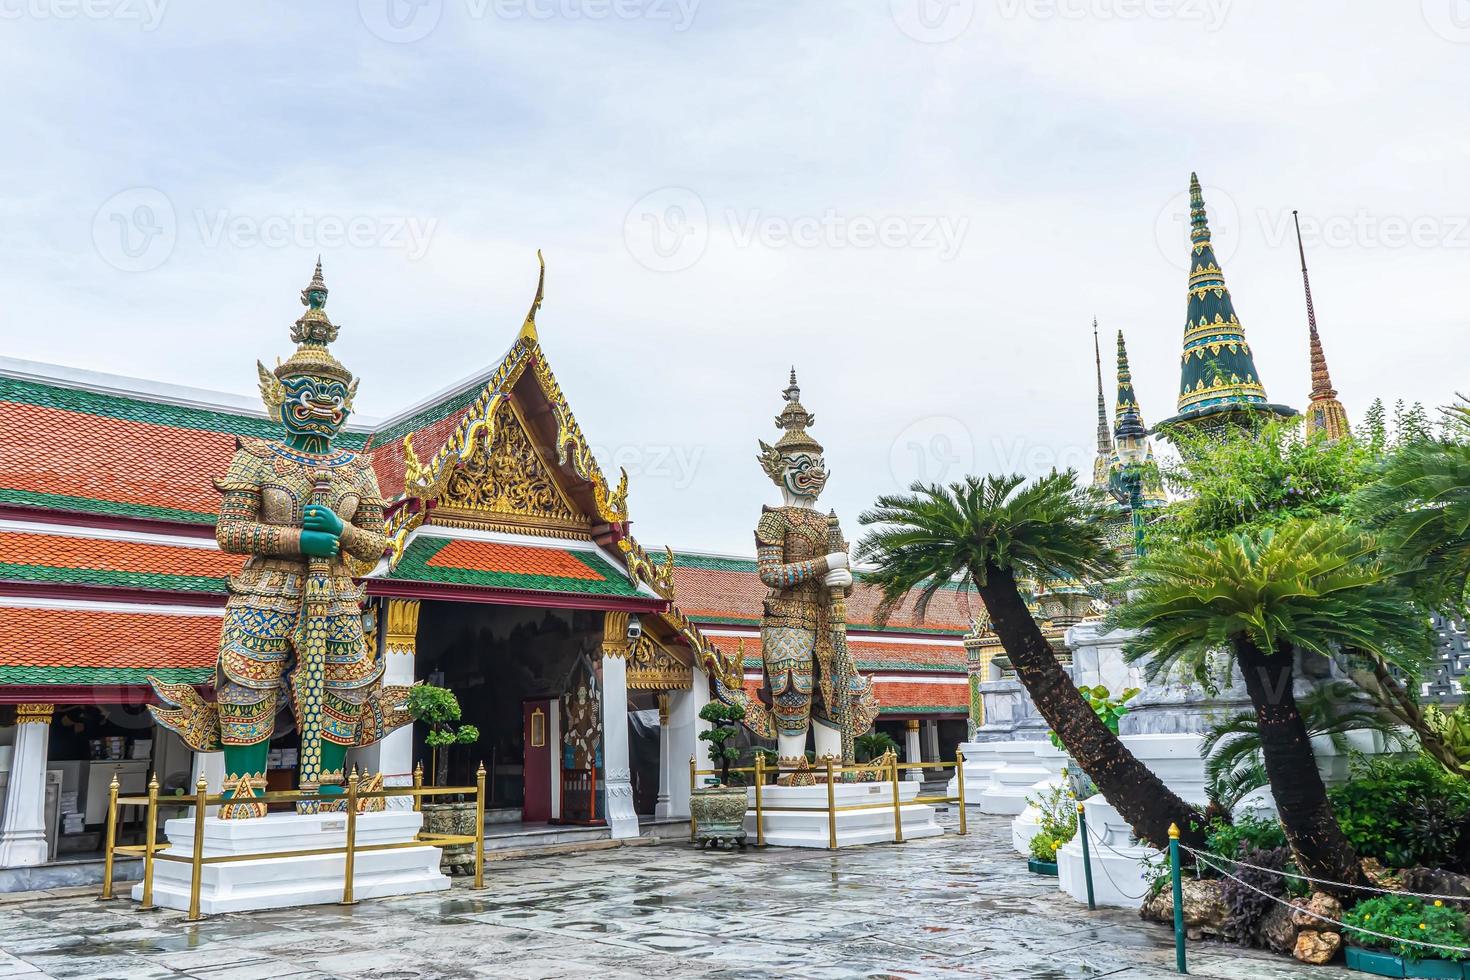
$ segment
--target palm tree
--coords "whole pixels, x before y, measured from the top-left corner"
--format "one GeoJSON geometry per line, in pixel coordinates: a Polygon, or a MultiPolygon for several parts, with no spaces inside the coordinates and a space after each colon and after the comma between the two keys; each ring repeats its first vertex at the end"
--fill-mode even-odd
{"type": "Polygon", "coordinates": [[[1411,582],[1426,599],[1452,616],[1463,616],[1467,583],[1470,578],[1470,405],[1463,401],[1444,410],[1446,432],[1441,439],[1404,439],[1378,471],[1376,481],[1364,488],[1353,501],[1353,509],[1381,528],[1381,543],[1391,560],[1408,571],[1411,582]]]}
{"type": "Polygon", "coordinates": [[[1248,529],[1216,539],[1190,540],[1155,550],[1136,563],[1129,601],[1110,618],[1115,625],[1139,631],[1127,648],[1133,659],[1148,659],[1151,676],[1177,667],[1204,681],[1210,668],[1209,654],[1228,649],[1238,664],[1255,712],[1255,727],[1266,771],[1285,831],[1305,875],[1334,882],[1366,884],[1357,856],[1336,822],[1310,743],[1310,732],[1293,692],[1295,649],[1331,656],[1340,648],[1352,648],[1410,669],[1419,663],[1427,644],[1427,619],[1379,560],[1373,538],[1335,519],[1293,520],[1275,529],[1248,529]]]}
{"type": "Polygon", "coordinates": [[[914,614],[921,620],[932,598],[955,580],[981,596],[996,634],[1036,707],[1076,761],[1142,840],[1162,849],[1167,846],[1169,825],[1178,824],[1188,842],[1203,842],[1203,828],[1197,811],[1176,795],[1109,730],[1064,671],[1028,609],[1019,584],[1023,578],[1044,581],[1061,579],[1104,580],[1118,572],[1118,559],[1106,539],[1108,514],[1099,501],[1079,489],[1075,472],[1052,473],[1027,485],[1020,475],[972,477],[948,486],[913,484],[909,494],[881,496],[859,522],[874,527],[859,544],[858,556],[877,565],[863,579],[882,588],[885,608],[891,608],[918,587],[914,614]]]}

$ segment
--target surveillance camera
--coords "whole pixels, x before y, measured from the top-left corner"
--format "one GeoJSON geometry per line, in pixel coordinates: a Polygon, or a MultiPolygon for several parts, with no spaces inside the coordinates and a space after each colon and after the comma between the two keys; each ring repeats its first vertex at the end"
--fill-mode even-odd
{"type": "Polygon", "coordinates": [[[631,642],[635,642],[641,637],[642,629],[641,619],[636,613],[629,616],[627,627],[627,639],[631,642]]]}

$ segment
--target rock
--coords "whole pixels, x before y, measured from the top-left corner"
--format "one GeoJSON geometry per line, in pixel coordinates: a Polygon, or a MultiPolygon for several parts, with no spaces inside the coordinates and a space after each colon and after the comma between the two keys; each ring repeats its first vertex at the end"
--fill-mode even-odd
{"type": "Polygon", "coordinates": [[[1293,903],[1299,910],[1292,913],[1291,921],[1298,929],[1320,931],[1335,931],[1337,927],[1331,924],[1343,921],[1344,910],[1340,901],[1324,892],[1315,892],[1306,901],[1298,900],[1293,903]]]}
{"type": "Polygon", "coordinates": [[[1331,962],[1336,956],[1342,945],[1341,936],[1337,933],[1306,929],[1299,932],[1292,954],[1297,960],[1310,964],[1321,965],[1331,962]]]}
{"type": "MultiPolygon", "coordinates": [[[[1184,921],[1191,938],[1222,935],[1228,911],[1220,897],[1220,884],[1219,880],[1185,878],[1182,882],[1184,921]]],[[[1145,902],[1140,909],[1142,919],[1173,924],[1173,909],[1172,888],[1166,887],[1145,902]]]]}
{"type": "Polygon", "coordinates": [[[1280,954],[1289,954],[1294,951],[1299,929],[1293,923],[1294,908],[1277,903],[1272,903],[1271,907],[1261,919],[1257,927],[1257,937],[1259,945],[1280,954]]]}
{"type": "Polygon", "coordinates": [[[1423,867],[1414,867],[1401,872],[1402,886],[1404,890],[1418,893],[1449,896],[1465,896],[1465,902],[1455,903],[1463,907],[1470,903],[1470,876],[1448,871],[1423,867]]]}
{"type": "Polygon", "coordinates": [[[1389,890],[1400,890],[1404,887],[1399,880],[1397,873],[1387,868],[1375,858],[1363,858],[1360,864],[1365,875],[1372,883],[1376,887],[1389,890]]]}

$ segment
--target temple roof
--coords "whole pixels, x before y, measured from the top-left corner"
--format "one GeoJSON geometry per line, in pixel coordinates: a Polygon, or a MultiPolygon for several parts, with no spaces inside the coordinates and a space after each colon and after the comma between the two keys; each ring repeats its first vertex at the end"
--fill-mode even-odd
{"type": "Polygon", "coordinates": [[[1160,429],[1213,416],[1243,412],[1262,412],[1287,416],[1298,414],[1291,408],[1269,403],[1214,249],[1202,192],[1197,176],[1191,173],[1190,186],[1191,216],[1191,254],[1177,415],[1160,424],[1160,429]]]}
{"type": "Polygon", "coordinates": [[[47,600],[0,596],[0,685],[82,685],[97,686],[146,685],[149,675],[167,682],[199,684],[211,682],[218,650],[222,611],[217,608],[47,600]]]}

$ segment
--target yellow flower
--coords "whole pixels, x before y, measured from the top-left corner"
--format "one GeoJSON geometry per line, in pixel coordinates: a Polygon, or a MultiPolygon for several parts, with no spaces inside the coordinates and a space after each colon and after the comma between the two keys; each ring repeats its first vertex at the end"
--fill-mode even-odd
{"type": "Polygon", "coordinates": [[[1437,899],[1433,902],[1435,907],[1442,907],[1443,904],[1442,900],[1437,899]]]}
{"type": "Polygon", "coordinates": [[[1418,927],[1422,930],[1427,928],[1426,924],[1421,922],[1418,927]]]}

